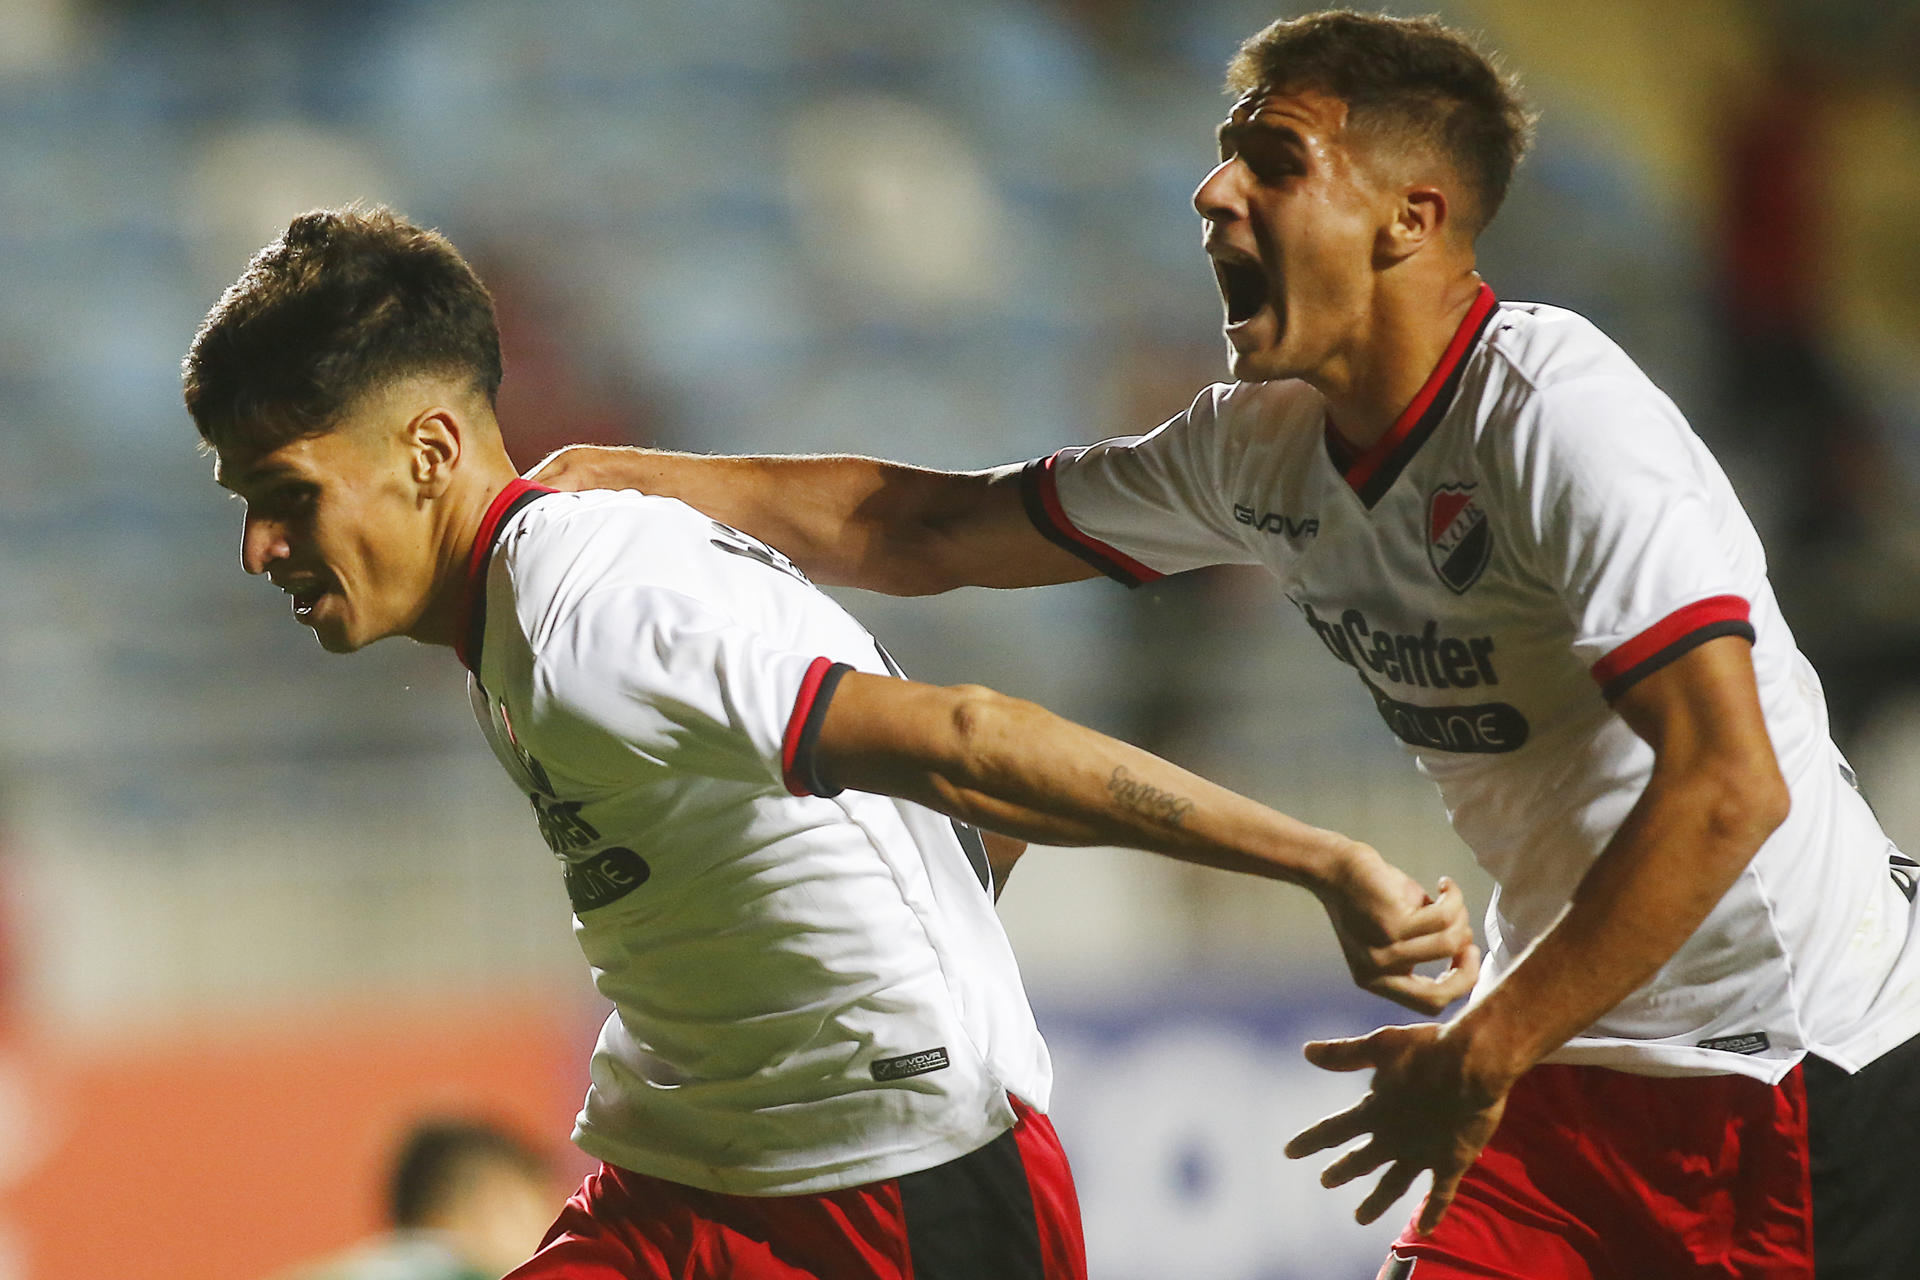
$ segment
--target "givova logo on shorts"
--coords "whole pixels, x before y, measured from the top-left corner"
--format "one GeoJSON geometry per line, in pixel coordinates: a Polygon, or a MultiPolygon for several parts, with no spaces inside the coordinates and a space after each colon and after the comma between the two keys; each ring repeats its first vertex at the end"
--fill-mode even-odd
{"type": "Polygon", "coordinates": [[[1442,484],[1430,493],[1427,511],[1427,549],[1430,561],[1441,581],[1457,594],[1464,594],[1479,578],[1491,558],[1491,529],[1485,512],[1474,499],[1475,484],[1442,484]]]}

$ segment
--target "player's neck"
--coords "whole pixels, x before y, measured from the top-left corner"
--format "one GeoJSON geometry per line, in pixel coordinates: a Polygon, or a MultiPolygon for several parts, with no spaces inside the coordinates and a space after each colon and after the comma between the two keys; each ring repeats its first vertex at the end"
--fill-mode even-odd
{"type": "Polygon", "coordinates": [[[486,514],[495,497],[518,476],[503,452],[498,459],[471,457],[437,504],[433,586],[427,606],[407,635],[422,643],[456,648],[464,632],[471,604],[468,575],[474,545],[482,532],[486,514]]]}
{"type": "Polygon", "coordinates": [[[1470,269],[1430,288],[1382,291],[1354,344],[1307,379],[1326,398],[1330,422],[1344,441],[1359,453],[1371,448],[1385,436],[1423,387],[1478,297],[1482,280],[1470,269]]]}

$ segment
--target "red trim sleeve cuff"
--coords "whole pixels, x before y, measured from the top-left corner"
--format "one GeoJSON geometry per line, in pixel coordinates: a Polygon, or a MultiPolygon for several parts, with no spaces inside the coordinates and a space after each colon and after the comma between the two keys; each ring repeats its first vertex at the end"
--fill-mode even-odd
{"type": "Polygon", "coordinates": [[[1591,668],[1592,677],[1600,684],[1603,696],[1611,703],[1636,683],[1709,640],[1729,635],[1740,636],[1752,644],[1756,634],[1749,620],[1749,602],[1735,595],[1710,597],[1681,608],[1614,649],[1591,668]]]}
{"type": "Polygon", "coordinates": [[[1131,588],[1158,580],[1165,575],[1129,557],[1117,549],[1079,530],[1067,517],[1058,495],[1056,474],[1058,453],[1029,462],[1020,475],[1021,496],[1026,513],[1039,532],[1050,541],[1085,561],[1105,575],[1131,588]]]}
{"type": "Polygon", "coordinates": [[[782,780],[792,795],[829,797],[839,795],[841,788],[829,785],[820,775],[815,750],[820,729],[833,694],[842,677],[853,668],[848,664],[833,662],[824,656],[813,659],[805,674],[782,740],[782,780]]]}

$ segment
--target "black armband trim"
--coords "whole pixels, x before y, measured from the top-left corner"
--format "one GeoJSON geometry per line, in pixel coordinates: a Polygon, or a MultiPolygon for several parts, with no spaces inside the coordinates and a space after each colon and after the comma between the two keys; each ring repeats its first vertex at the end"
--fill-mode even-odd
{"type": "Polygon", "coordinates": [[[1749,621],[1730,619],[1707,624],[1675,640],[1611,678],[1602,688],[1602,695],[1609,702],[1615,701],[1640,681],[1710,640],[1726,636],[1739,636],[1751,644],[1756,640],[1755,630],[1749,621]]]}
{"type": "Polygon", "coordinates": [[[813,661],[804,679],[784,736],[782,753],[783,781],[789,792],[797,796],[831,797],[839,794],[842,788],[830,785],[819,773],[816,751],[817,741],[826,712],[838,683],[852,667],[845,663],[834,663],[821,656],[813,661]]]}
{"type": "Polygon", "coordinates": [[[1092,566],[1104,575],[1132,589],[1165,576],[1076,528],[1067,517],[1059,501],[1054,473],[1057,454],[1033,460],[1023,468],[1019,480],[1022,503],[1028,517],[1038,531],[1050,541],[1092,566]]]}

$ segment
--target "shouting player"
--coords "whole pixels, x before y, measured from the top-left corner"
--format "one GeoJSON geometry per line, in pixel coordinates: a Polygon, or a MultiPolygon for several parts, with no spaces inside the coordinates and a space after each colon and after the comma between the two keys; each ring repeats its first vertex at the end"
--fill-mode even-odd
{"type": "Polygon", "coordinates": [[[1332,1070],[1374,1069],[1365,1100],[1297,1137],[1293,1156],[1365,1138],[1326,1171],[1329,1186],[1386,1169],[1357,1216],[1372,1221],[1429,1169],[1433,1183],[1382,1277],[1916,1277],[1920,1267],[1905,1172],[1920,1126],[1920,943],[1915,942],[1914,867],[1883,835],[1829,737],[1820,686],[1778,612],[1759,541],[1723,474],[1670,402],[1602,332],[1567,310],[1497,301],[1475,272],[1475,239],[1496,214],[1530,129],[1512,86],[1471,44],[1436,22],[1334,12],[1275,23],[1246,42],[1233,62],[1218,161],[1193,197],[1225,306],[1232,377],[1161,428],[990,472],[952,475],[859,458],[705,459],[631,451],[567,450],[544,474],[557,485],[628,485],[678,496],[781,547],[818,579],[901,593],[1060,582],[1104,573],[1131,585],[1207,564],[1264,564],[1443,794],[1453,825],[1500,887],[1486,919],[1490,957],[1474,1002],[1451,1021],[1309,1046],[1311,1060],[1332,1070]]]}
{"type": "Polygon", "coordinates": [[[868,633],[773,549],[672,499],[627,493],[560,494],[517,478],[493,415],[502,362],[488,293],[445,239],[379,210],[304,214],[258,256],[207,317],[185,362],[185,400],[225,485],[246,501],[242,564],[289,593],[294,616],[336,653],[399,634],[454,650],[468,669],[475,716],[563,867],[580,943],[613,1010],[600,1036],[576,1140],[605,1164],[576,1194],[519,1280],[958,1280],[1083,1277],[1085,1268],[1074,1188],[1046,1115],[1052,1073],[990,895],[1019,841],[987,847],[971,823],[1054,844],[1121,844],[1307,886],[1324,900],[1357,981],[1430,1013],[1470,987],[1478,962],[1457,887],[1433,901],[1365,845],[1290,820],[1134,749],[987,690],[909,683],[868,633]],[[1415,963],[1452,959],[1439,979],[1414,974],[1415,963]]]}

